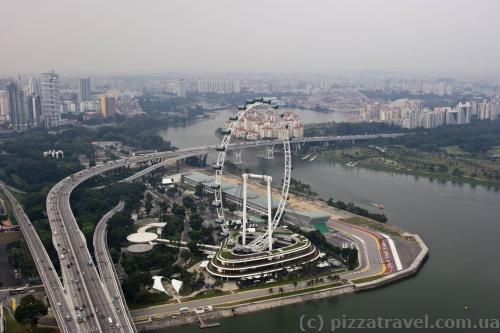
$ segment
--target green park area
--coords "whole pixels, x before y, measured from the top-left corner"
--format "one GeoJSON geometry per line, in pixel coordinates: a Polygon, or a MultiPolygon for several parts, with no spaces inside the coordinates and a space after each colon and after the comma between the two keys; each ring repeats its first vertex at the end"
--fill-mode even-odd
{"type": "Polygon", "coordinates": [[[456,146],[451,146],[443,147],[439,152],[432,152],[418,151],[399,145],[385,146],[383,151],[379,150],[372,146],[363,145],[359,146],[340,148],[336,148],[325,150],[320,153],[321,158],[332,161],[345,164],[350,163],[359,166],[374,169],[404,173],[424,176],[437,179],[448,180],[489,185],[500,185],[500,164],[491,160],[477,156],[473,158],[456,146]]]}
{"type": "Polygon", "coordinates": [[[404,129],[391,127],[385,124],[357,124],[333,123],[320,126],[307,128],[305,134],[309,136],[320,135],[334,135],[373,134],[391,131],[406,134],[395,138],[380,138],[367,142],[349,142],[337,143],[333,146],[320,152],[319,158],[346,165],[347,167],[358,166],[375,169],[417,175],[439,180],[444,180],[498,187],[500,183],[500,165],[499,161],[500,149],[500,120],[494,121],[483,121],[475,120],[469,124],[440,126],[434,129],[404,129]]]}

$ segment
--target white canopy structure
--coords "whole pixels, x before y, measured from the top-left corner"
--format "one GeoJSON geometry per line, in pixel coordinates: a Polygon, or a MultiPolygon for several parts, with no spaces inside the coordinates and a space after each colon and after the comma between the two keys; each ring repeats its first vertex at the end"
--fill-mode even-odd
{"type": "Polygon", "coordinates": [[[162,285],[161,281],[163,277],[164,276],[153,276],[154,283],[152,288],[161,292],[167,293],[167,292],[163,286],[163,283],[162,285]]]}
{"type": "Polygon", "coordinates": [[[174,289],[177,293],[178,295],[182,287],[183,283],[182,281],[174,279],[172,279],[171,282],[171,284],[174,289]]]}

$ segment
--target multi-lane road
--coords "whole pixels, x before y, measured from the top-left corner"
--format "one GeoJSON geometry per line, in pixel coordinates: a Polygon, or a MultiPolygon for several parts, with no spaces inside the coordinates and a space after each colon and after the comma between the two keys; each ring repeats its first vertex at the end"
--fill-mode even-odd
{"type": "MultiPolygon", "coordinates": [[[[51,189],[47,197],[46,206],[54,245],[59,255],[64,286],[62,285],[38,236],[21,207],[17,202],[11,192],[3,186],[4,191],[13,204],[14,213],[28,242],[39,272],[54,310],[58,324],[63,332],[135,332],[135,328],[130,318],[126,305],[116,291],[117,282],[111,289],[98,273],[88,250],[85,238],[79,228],[71,209],[69,200],[72,190],[86,180],[99,174],[121,167],[125,167],[133,163],[158,162],[155,166],[135,175],[139,177],[168,162],[217,150],[213,145],[143,155],[117,160],[83,170],[62,180],[51,189]]],[[[314,137],[294,140],[295,143],[341,141],[371,139],[381,137],[396,137],[403,134],[389,134],[361,135],[326,137],[314,137]]],[[[235,143],[230,145],[229,149],[243,149],[282,143],[279,141],[262,141],[235,143]]],[[[101,256],[96,260],[104,260],[101,256]]]]}
{"type": "Polygon", "coordinates": [[[78,332],[79,330],[68,301],[70,291],[62,285],[58,275],[35,229],[19,203],[10,190],[6,188],[5,184],[0,183],[0,188],[11,203],[14,216],[17,222],[20,226],[22,232],[33,258],[37,269],[46,291],[46,293],[52,308],[60,330],[65,333],[69,333],[78,332]]]}
{"type": "Polygon", "coordinates": [[[126,301],[121,288],[118,276],[115,269],[107,244],[107,223],[116,213],[124,208],[124,202],[120,201],[117,206],[116,206],[103,216],[95,228],[93,237],[94,253],[95,258],[100,274],[101,279],[110,296],[117,302],[119,303],[119,309],[124,309],[118,312],[118,320],[124,323],[129,322],[126,324],[135,330],[132,318],[127,310],[126,301]]]}
{"type": "Polygon", "coordinates": [[[81,332],[134,332],[133,324],[119,319],[124,317],[120,313],[127,310],[121,308],[116,295],[111,296],[99,276],[91,256],[88,250],[86,240],[79,228],[70,206],[69,198],[72,191],[79,183],[74,175],[60,182],[52,188],[48,195],[46,204],[49,221],[53,236],[53,243],[58,253],[60,258],[64,284],[70,293],[69,301],[73,308],[81,332]]]}

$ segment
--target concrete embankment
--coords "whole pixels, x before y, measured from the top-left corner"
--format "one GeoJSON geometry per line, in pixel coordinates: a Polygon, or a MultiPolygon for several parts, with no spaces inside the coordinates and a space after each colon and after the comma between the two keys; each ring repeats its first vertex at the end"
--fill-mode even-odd
{"type": "MultiPolygon", "coordinates": [[[[408,237],[412,237],[419,245],[421,250],[410,266],[397,272],[369,281],[361,283],[344,285],[318,291],[313,291],[299,295],[285,296],[273,299],[250,302],[245,304],[231,304],[215,306],[213,310],[202,314],[203,319],[208,322],[227,317],[232,317],[258,311],[266,310],[284,306],[337,296],[343,294],[351,293],[376,288],[404,278],[414,274],[421,268],[428,254],[428,248],[419,236],[415,234],[404,234],[408,237]]],[[[155,317],[148,321],[136,322],[137,330],[144,331],[190,324],[198,324],[198,319],[195,313],[190,314],[178,315],[173,316],[169,315],[162,317],[155,317]]]]}
{"type": "MultiPolygon", "coordinates": [[[[355,290],[354,285],[345,285],[319,291],[315,291],[299,295],[287,296],[269,300],[257,301],[239,305],[215,306],[213,311],[202,314],[203,319],[208,322],[226,317],[232,317],[258,311],[266,310],[278,307],[326,298],[354,292],[355,290]]],[[[193,313],[188,315],[179,315],[175,317],[169,316],[170,317],[154,318],[149,321],[135,323],[138,330],[143,331],[198,323],[198,317],[193,313]]]]}

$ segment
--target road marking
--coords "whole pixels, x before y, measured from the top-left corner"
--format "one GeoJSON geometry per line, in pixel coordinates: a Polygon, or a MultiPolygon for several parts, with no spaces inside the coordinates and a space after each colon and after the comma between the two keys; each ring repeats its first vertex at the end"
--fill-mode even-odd
{"type": "Polygon", "coordinates": [[[392,253],[392,257],[396,265],[396,270],[398,271],[403,269],[403,265],[402,264],[396,247],[393,239],[387,235],[382,233],[379,233],[386,238],[389,244],[390,249],[392,253]]]}

